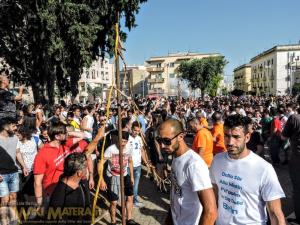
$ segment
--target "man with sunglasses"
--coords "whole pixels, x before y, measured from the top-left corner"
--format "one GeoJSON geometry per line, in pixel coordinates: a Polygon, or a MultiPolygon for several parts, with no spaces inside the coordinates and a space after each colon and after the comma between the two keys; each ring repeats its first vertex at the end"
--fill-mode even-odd
{"type": "Polygon", "coordinates": [[[158,129],[158,135],[156,139],[163,151],[174,156],[172,164],[171,176],[172,184],[170,198],[171,203],[169,215],[165,224],[186,225],[194,225],[198,224],[213,225],[217,216],[217,211],[216,202],[209,175],[208,168],[202,158],[186,145],[184,138],[184,130],[181,122],[174,119],[169,119],[162,124],[158,129]]]}

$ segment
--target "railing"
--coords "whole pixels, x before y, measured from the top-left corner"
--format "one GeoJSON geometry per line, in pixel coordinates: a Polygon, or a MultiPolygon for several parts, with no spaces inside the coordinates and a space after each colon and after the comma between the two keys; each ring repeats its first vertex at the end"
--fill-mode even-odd
{"type": "Polygon", "coordinates": [[[148,67],[145,69],[149,72],[163,72],[164,71],[164,67],[148,67]]]}
{"type": "Polygon", "coordinates": [[[148,90],[148,94],[164,94],[164,90],[160,88],[156,88],[148,90]]]}
{"type": "Polygon", "coordinates": [[[164,83],[164,78],[155,78],[153,79],[148,79],[148,83],[164,83]]]}

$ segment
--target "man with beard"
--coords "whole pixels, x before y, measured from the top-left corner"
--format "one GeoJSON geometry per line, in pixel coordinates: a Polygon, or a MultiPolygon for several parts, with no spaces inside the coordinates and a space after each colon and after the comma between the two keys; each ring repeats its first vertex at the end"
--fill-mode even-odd
{"type": "Polygon", "coordinates": [[[209,175],[208,167],[200,156],[187,146],[184,140],[184,130],[180,121],[173,119],[169,119],[162,124],[158,129],[158,135],[156,139],[162,150],[169,154],[174,156],[171,173],[172,185],[170,197],[171,205],[169,215],[166,221],[166,224],[184,225],[209,224],[214,224],[217,214],[216,203],[209,175]]]}
{"type": "Polygon", "coordinates": [[[248,149],[246,145],[250,139],[249,124],[249,118],[236,114],[228,117],[225,121],[224,125],[225,143],[227,151],[216,155],[210,168],[211,178],[218,201],[218,214],[217,225],[230,224],[266,224],[268,219],[266,209],[268,210],[270,217],[271,224],[279,224],[284,225],[285,221],[281,206],[280,198],[286,197],[281,187],[274,169],[272,165],[248,149]]]}
{"type": "Polygon", "coordinates": [[[7,224],[17,224],[16,209],[16,203],[17,193],[19,190],[19,179],[18,168],[16,164],[16,159],[21,166],[24,176],[28,176],[28,170],[25,164],[21,152],[17,148],[18,138],[14,134],[16,127],[16,123],[11,117],[7,118],[0,119],[0,197],[1,201],[0,212],[0,224],[6,225],[7,224]],[[8,220],[8,215],[11,217],[8,220]]]}

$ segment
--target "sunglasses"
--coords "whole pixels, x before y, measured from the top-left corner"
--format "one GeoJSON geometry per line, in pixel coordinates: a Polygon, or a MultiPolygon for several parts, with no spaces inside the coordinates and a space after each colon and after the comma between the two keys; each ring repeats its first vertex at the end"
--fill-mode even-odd
{"type": "Polygon", "coordinates": [[[169,145],[167,146],[171,145],[172,140],[176,138],[178,136],[184,132],[181,132],[179,133],[172,138],[163,138],[158,136],[156,137],[156,141],[160,144],[169,145]]]}

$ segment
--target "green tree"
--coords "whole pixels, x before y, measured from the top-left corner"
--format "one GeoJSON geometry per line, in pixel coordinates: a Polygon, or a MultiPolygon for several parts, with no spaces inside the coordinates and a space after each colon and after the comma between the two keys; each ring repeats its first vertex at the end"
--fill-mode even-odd
{"type": "Polygon", "coordinates": [[[184,61],[179,65],[178,70],[179,74],[181,78],[188,81],[191,88],[195,89],[199,88],[201,91],[201,95],[204,96],[205,92],[215,96],[220,83],[222,79],[223,70],[227,62],[223,56],[217,56],[215,57],[207,57],[200,59],[195,59],[184,61]]]}
{"type": "MultiPolygon", "coordinates": [[[[78,92],[78,81],[84,67],[89,67],[93,60],[108,53],[111,54],[114,47],[114,38],[115,36],[114,25],[117,21],[117,12],[119,12],[125,27],[129,30],[136,26],[135,21],[135,16],[138,12],[141,3],[146,2],[146,0],[121,0],[117,1],[105,0],[92,0],[88,1],[78,0],[47,0],[43,1],[31,0],[23,0],[19,1],[11,0],[2,0],[0,3],[0,55],[10,66],[13,72],[11,77],[14,81],[26,83],[32,86],[34,96],[36,101],[48,100],[52,104],[54,99],[54,88],[56,84],[61,96],[71,92],[74,98],[78,92]]],[[[126,41],[126,33],[121,30],[120,34],[121,40],[126,41]]]]}
{"type": "Polygon", "coordinates": [[[89,85],[88,84],[87,89],[88,94],[92,96],[94,101],[95,100],[97,99],[95,98],[102,96],[103,88],[100,86],[93,88],[89,85]]]}
{"type": "Polygon", "coordinates": [[[295,95],[299,94],[300,92],[300,84],[299,83],[295,83],[293,86],[292,90],[292,94],[295,95]]]}

